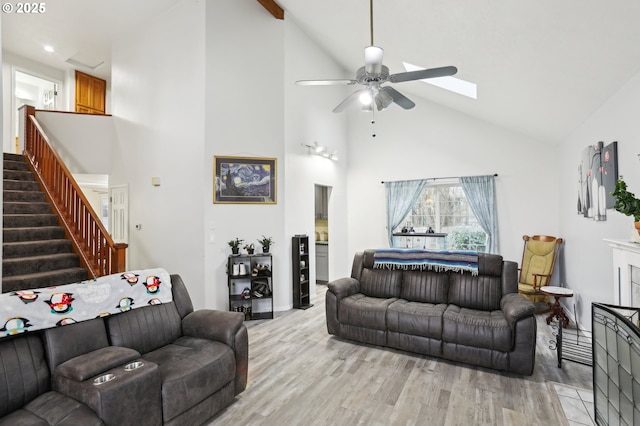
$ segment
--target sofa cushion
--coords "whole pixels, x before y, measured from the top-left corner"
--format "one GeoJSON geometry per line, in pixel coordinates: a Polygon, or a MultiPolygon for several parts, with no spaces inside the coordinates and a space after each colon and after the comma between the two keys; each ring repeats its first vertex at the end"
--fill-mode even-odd
{"type": "Polygon", "coordinates": [[[437,304],[413,302],[401,299],[390,304],[387,313],[387,318],[388,330],[406,334],[426,337],[438,339],[442,339],[442,318],[447,306],[446,304],[437,304]]]}
{"type": "Polygon", "coordinates": [[[338,315],[339,321],[343,324],[378,330],[387,330],[386,319],[387,308],[390,304],[397,300],[396,298],[381,298],[365,296],[363,293],[358,293],[341,300],[338,310],[338,315]]]}
{"type": "Polygon", "coordinates": [[[438,272],[413,270],[411,271],[403,271],[402,284],[400,298],[410,301],[431,303],[435,304],[448,303],[449,281],[449,274],[444,272],[438,272]]]}
{"type": "Polygon", "coordinates": [[[42,394],[50,390],[50,374],[45,359],[42,341],[38,335],[29,333],[13,337],[5,337],[0,343],[0,418],[22,407],[42,394]]]}
{"type": "Polygon", "coordinates": [[[0,425],[22,425],[45,426],[55,425],[58,426],[95,426],[104,424],[90,408],[83,404],[73,399],[55,391],[50,391],[41,395],[22,408],[13,412],[0,420],[0,425]]]}
{"type": "Polygon", "coordinates": [[[174,303],[173,302],[147,307],[105,317],[105,323],[107,327],[107,331],[111,345],[128,347],[136,350],[142,354],[158,349],[176,340],[182,334],[180,317],[174,303]]]}
{"type": "Polygon", "coordinates": [[[464,308],[453,305],[449,305],[443,315],[443,341],[469,346],[507,352],[512,350],[512,331],[506,319],[500,310],[482,311],[464,308]]]}
{"type": "Polygon", "coordinates": [[[478,271],[479,275],[484,275],[500,277],[503,271],[503,258],[501,255],[485,253],[478,253],[478,271]]]}
{"type": "Polygon", "coordinates": [[[500,276],[490,276],[480,275],[476,276],[466,273],[450,273],[450,284],[448,298],[448,303],[464,308],[487,311],[496,310],[500,310],[500,303],[502,295],[502,281],[500,276]]]}
{"type": "Polygon", "coordinates": [[[360,292],[367,296],[382,298],[400,298],[402,277],[402,271],[397,270],[375,269],[364,269],[362,272],[360,282],[360,292]]]}
{"type": "Polygon", "coordinates": [[[42,331],[47,359],[52,372],[59,365],[70,359],[108,346],[109,344],[105,327],[102,317],[90,320],[66,325],[62,327],[49,328],[42,331]]]}
{"type": "Polygon", "coordinates": [[[235,355],[230,347],[222,343],[193,337],[180,337],[174,342],[149,353],[143,354],[143,359],[158,364],[161,376],[162,390],[163,420],[166,422],[194,406],[217,391],[230,382],[234,382],[235,374],[235,355]]]}

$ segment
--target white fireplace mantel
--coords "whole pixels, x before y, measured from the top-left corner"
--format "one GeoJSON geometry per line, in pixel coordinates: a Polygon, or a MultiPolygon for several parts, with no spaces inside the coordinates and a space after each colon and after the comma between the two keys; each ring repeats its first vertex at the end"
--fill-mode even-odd
{"type": "Polygon", "coordinates": [[[613,279],[614,287],[613,289],[614,303],[623,306],[636,307],[640,307],[640,286],[633,278],[633,270],[635,266],[640,272],[640,244],[634,243],[627,240],[615,239],[604,239],[613,250],[613,279]]]}

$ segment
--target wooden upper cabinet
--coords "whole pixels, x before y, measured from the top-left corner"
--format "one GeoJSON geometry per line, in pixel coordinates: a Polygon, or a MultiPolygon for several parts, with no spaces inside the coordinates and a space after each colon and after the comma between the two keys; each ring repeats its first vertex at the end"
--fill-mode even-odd
{"type": "Polygon", "coordinates": [[[105,114],[106,86],[106,81],[104,80],[76,70],[75,75],[76,88],[75,93],[75,111],[77,112],[99,114],[105,114]]]}

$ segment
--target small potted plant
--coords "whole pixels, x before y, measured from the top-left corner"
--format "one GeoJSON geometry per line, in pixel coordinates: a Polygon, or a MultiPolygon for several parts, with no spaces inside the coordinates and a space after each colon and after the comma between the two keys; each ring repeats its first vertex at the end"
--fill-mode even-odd
{"type": "Polygon", "coordinates": [[[270,247],[274,242],[272,238],[273,237],[266,237],[263,235],[261,239],[258,239],[258,242],[262,245],[263,253],[269,253],[270,247]]]}
{"type": "Polygon", "coordinates": [[[640,200],[632,193],[627,190],[627,186],[623,179],[622,175],[616,183],[614,191],[610,193],[615,199],[614,209],[621,213],[634,218],[635,227],[640,234],[640,200]]]}
{"type": "Polygon", "coordinates": [[[255,245],[252,243],[248,244],[247,244],[242,248],[244,249],[248,252],[246,253],[250,255],[254,254],[255,245]]]}
{"type": "Polygon", "coordinates": [[[241,244],[244,240],[242,239],[236,238],[234,239],[229,241],[228,244],[231,247],[232,251],[233,254],[237,254],[239,253],[239,249],[241,244]]]}

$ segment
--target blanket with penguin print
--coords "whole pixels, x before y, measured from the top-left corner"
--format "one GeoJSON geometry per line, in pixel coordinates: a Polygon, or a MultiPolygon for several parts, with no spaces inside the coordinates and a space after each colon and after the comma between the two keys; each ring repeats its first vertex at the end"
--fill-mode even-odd
{"type": "Polygon", "coordinates": [[[114,274],[76,283],[50,287],[16,291],[0,294],[0,338],[30,331],[62,326],[99,317],[115,314],[146,306],[171,302],[172,296],[170,274],[162,268],[155,268],[114,274]]]}

